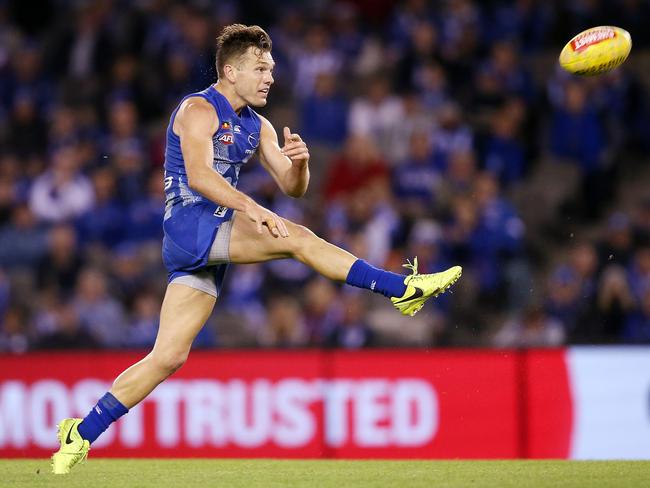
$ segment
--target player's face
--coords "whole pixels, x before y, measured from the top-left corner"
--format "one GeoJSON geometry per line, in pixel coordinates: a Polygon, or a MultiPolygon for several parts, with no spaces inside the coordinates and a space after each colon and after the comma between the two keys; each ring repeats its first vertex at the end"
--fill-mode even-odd
{"type": "Polygon", "coordinates": [[[240,97],[249,105],[257,107],[265,106],[270,88],[274,81],[272,74],[275,63],[269,51],[261,53],[251,46],[241,58],[237,71],[237,76],[235,84],[235,89],[240,97]]]}

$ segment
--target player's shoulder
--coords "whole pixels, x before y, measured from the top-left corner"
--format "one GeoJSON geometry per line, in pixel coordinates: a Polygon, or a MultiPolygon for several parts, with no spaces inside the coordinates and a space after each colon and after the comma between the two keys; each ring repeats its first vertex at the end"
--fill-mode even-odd
{"type": "Polygon", "coordinates": [[[184,126],[191,125],[207,125],[214,127],[218,126],[219,121],[217,112],[212,104],[207,100],[200,96],[192,96],[185,99],[180,105],[176,119],[184,126]]]}
{"type": "Polygon", "coordinates": [[[270,130],[274,131],[274,128],[270,121],[265,117],[256,112],[252,112],[259,118],[260,124],[260,129],[261,131],[270,130]]]}
{"type": "Polygon", "coordinates": [[[212,116],[216,117],[217,115],[215,108],[210,102],[203,97],[199,96],[190,96],[183,101],[180,106],[180,112],[185,115],[200,116],[212,116]]]}

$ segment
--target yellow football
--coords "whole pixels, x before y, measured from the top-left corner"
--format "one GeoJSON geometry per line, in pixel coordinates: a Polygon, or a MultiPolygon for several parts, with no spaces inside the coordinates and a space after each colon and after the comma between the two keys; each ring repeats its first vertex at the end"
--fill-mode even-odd
{"type": "Polygon", "coordinates": [[[626,30],[613,26],[599,26],[585,30],[574,37],[564,46],[559,58],[560,65],[569,72],[577,75],[590,76],[602,73],[615,68],[622,64],[629,55],[632,44],[630,35],[626,30]]]}

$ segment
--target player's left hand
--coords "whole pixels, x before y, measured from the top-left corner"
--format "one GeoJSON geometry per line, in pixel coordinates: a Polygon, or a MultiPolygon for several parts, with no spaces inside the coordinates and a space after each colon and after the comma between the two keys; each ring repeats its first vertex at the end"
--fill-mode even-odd
{"type": "Polygon", "coordinates": [[[294,165],[301,165],[303,166],[307,164],[309,160],[309,152],[306,144],[297,133],[292,133],[288,127],[284,127],[284,145],[281,149],[282,154],[288,157],[294,165]]]}

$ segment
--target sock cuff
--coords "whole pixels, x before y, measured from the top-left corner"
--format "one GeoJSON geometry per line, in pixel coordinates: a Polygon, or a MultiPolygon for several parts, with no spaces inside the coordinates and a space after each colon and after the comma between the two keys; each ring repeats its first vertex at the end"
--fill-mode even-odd
{"type": "Polygon", "coordinates": [[[105,408],[116,418],[128,413],[129,409],[124,406],[116,397],[109,392],[107,392],[97,403],[105,408]]]}
{"type": "Polygon", "coordinates": [[[346,278],[346,283],[351,284],[355,281],[353,277],[355,277],[359,272],[359,271],[363,270],[370,265],[364,260],[359,258],[351,265],[350,269],[346,278]]]}

